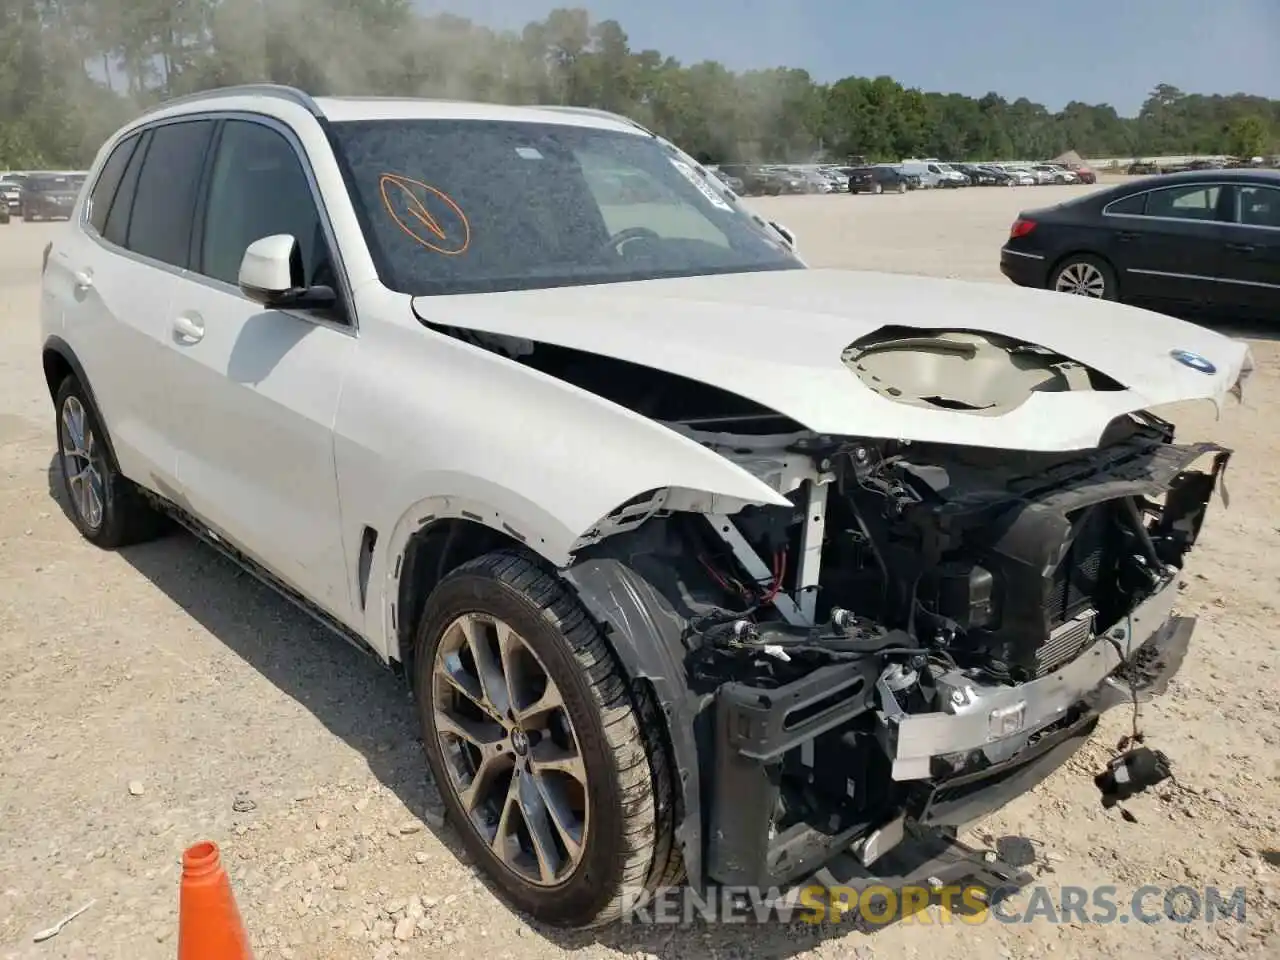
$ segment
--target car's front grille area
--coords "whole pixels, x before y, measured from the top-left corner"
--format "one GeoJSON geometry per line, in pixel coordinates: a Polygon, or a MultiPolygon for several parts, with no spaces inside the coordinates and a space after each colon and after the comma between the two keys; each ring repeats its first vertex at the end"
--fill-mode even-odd
{"type": "Polygon", "coordinates": [[[1074,659],[1090,641],[1094,634],[1095,612],[1089,608],[1069,621],[1055,628],[1050,634],[1048,640],[1036,651],[1036,677],[1043,676],[1074,659]]]}
{"type": "Polygon", "coordinates": [[[1106,553],[1106,540],[1111,504],[1104,503],[1085,509],[1072,518],[1075,532],[1070,548],[1054,573],[1051,586],[1045,600],[1045,611],[1049,624],[1054,627],[1073,619],[1086,609],[1094,605],[1094,597],[1098,590],[1106,553]]]}
{"type": "Polygon", "coordinates": [[[1036,654],[1037,675],[1043,675],[1070,661],[1079,653],[1092,637],[1099,590],[1106,566],[1110,517],[1115,504],[1104,503],[1086,508],[1071,517],[1074,533],[1071,546],[1054,572],[1045,601],[1045,616],[1050,629],[1049,635],[1036,654]]]}

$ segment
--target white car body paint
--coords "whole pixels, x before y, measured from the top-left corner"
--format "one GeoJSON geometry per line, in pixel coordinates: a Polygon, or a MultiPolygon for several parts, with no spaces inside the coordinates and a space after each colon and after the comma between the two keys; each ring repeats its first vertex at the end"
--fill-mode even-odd
{"type": "MultiPolygon", "coordinates": [[[[1248,357],[1244,345],[1198,327],[1128,307],[1019,288],[827,270],[801,270],[413,300],[382,286],[337,161],[321,125],[302,102],[247,93],[190,100],[147,113],[103,145],[90,171],[91,184],[120,138],[161,120],[217,112],[268,117],[288,128],[305,156],[340,255],[340,270],[359,322],[340,331],[295,311],[266,311],[235,289],[114,247],[87,226],[89,189],[83,190],[71,221],[55,241],[44,278],[41,338],[60,337],[83,366],[125,475],[192,513],[389,659],[399,657],[394,613],[404,545],[426,517],[468,517],[522,540],[556,565],[568,562],[574,543],[611,510],[645,491],[674,487],[691,508],[727,515],[747,504],[787,504],[768,484],[686,436],[576,387],[428,327],[418,320],[562,344],[683,374],[755,399],[819,431],[1037,450],[1091,447],[1115,414],[1177,400],[1218,399],[1232,387],[1248,357]],[[1043,343],[1126,383],[1122,392],[1038,395],[1005,417],[993,418],[903,406],[870,393],[841,362],[841,352],[853,339],[888,324],[985,330],[1043,343]],[[366,524],[380,532],[363,604],[359,592],[358,550],[366,524]],[[1218,367],[1211,376],[1171,360],[1175,348],[1203,355],[1218,367]],[[174,334],[195,314],[206,331],[195,343],[179,343],[174,334]],[[260,355],[243,357],[236,348],[255,339],[260,355]]],[[[318,106],[329,119],[429,118],[531,120],[647,135],[624,121],[566,111],[429,101],[319,98],[318,106]]]]}
{"type": "Polygon", "coordinates": [[[820,433],[902,439],[1019,450],[1066,451],[1094,447],[1113,418],[1124,413],[1184,400],[1221,400],[1236,381],[1249,353],[1245,343],[1164,315],[1117,304],[1035,290],[973,282],[838,270],[805,270],[686,278],[466,297],[419,298],[415,305],[424,316],[473,330],[545,341],[677,373],[746,396],[820,433]],[[968,412],[908,406],[880,396],[861,384],[840,357],[852,342],[885,326],[906,326],[926,330],[966,329],[1001,334],[1044,346],[1097,369],[1129,388],[1111,392],[1040,393],[1004,416],[978,416],[968,412]],[[1189,368],[1171,357],[1173,349],[1206,356],[1218,369],[1211,376],[1189,368]]]}

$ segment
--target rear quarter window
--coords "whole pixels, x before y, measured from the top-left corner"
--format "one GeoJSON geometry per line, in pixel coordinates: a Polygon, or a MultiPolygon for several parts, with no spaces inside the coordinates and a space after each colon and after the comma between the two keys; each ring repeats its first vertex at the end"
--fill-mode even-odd
{"type": "Polygon", "coordinates": [[[89,199],[89,221],[100,234],[104,234],[110,209],[130,160],[140,140],[139,135],[133,135],[120,142],[113,150],[104,164],[89,199]]]}
{"type": "Polygon", "coordinates": [[[1115,215],[1141,216],[1144,212],[1147,194],[1140,193],[1112,201],[1106,208],[1106,212],[1115,215]]]}

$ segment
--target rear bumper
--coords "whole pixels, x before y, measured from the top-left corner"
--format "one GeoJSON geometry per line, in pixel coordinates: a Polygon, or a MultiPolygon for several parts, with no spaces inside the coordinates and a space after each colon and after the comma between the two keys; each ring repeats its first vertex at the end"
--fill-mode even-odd
{"type": "Polygon", "coordinates": [[[715,711],[715,768],[712,776],[706,873],[713,882],[771,887],[811,882],[826,865],[854,854],[865,882],[886,882],[879,858],[912,832],[958,827],[991,814],[1048,777],[1088,740],[1103,712],[1132,698],[1132,685],[1144,697],[1163,691],[1184,660],[1195,621],[1169,616],[1177,586],[1173,578],[1126,619],[1060,670],[1020,686],[979,688],[962,676],[945,675],[936,681],[939,694],[952,712],[908,715],[898,710],[892,694],[879,688],[875,658],[821,669],[790,685],[765,691],[730,683],[717,692],[715,711]],[[779,766],[787,752],[811,750],[816,739],[866,713],[874,713],[882,760],[843,773],[861,795],[896,798],[888,823],[848,822],[833,814],[829,822],[816,826],[806,822],[775,830],[772,820],[780,798],[779,766]]]}
{"type": "Polygon", "coordinates": [[[1046,285],[1049,266],[1047,258],[1042,254],[1030,251],[1013,250],[1006,244],[1000,251],[1000,269],[1003,275],[1017,285],[1027,287],[1042,288],[1046,285]]]}

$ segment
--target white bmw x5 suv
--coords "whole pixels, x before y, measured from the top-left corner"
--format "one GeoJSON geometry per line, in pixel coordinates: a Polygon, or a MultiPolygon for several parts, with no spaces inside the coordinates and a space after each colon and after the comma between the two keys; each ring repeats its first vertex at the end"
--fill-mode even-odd
{"type": "MultiPolygon", "coordinates": [[[[954,840],[958,826],[991,812],[1053,771],[1091,734],[1102,710],[1162,687],[1185,655],[1192,621],[1172,614],[1178,571],[1195,542],[1227,452],[1210,444],[1182,445],[1148,407],[1185,399],[1223,400],[1250,367],[1244,344],[1151,312],[1042,291],[806,267],[787,234],[754,215],[683,152],[625,119],[593,111],[403,100],[311,97],[290,88],[253,85],[173,101],[133,121],[102,147],[68,226],[44,252],[43,352],[71,514],[89,542],[114,549],[183,525],[407,677],[419,707],[426,758],[455,830],[515,905],[551,924],[602,924],[670,884],[749,884],[783,891],[812,878],[1004,882],[1009,876],[954,840]]],[[[1137,753],[1109,797],[1160,779],[1164,759],[1137,753]]]]}

